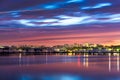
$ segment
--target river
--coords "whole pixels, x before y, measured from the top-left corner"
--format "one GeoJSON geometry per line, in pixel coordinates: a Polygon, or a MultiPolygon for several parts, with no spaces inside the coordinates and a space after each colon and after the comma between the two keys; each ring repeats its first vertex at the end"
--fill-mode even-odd
{"type": "Polygon", "coordinates": [[[46,55],[42,56],[38,55],[34,56],[24,56],[18,55],[20,56],[1,56],[0,59],[0,80],[120,80],[120,57],[119,55],[113,56],[109,55],[107,56],[93,55],[95,56],[85,55],[70,56],[64,55],[46,55]]]}

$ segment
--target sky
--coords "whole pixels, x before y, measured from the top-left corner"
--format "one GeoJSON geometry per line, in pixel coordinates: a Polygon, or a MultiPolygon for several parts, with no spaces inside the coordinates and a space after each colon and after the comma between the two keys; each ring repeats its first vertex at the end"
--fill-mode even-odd
{"type": "Polygon", "coordinates": [[[120,0],[0,0],[0,45],[42,45],[51,46],[55,45],[72,44],[76,43],[80,44],[89,43],[99,44],[110,45],[120,45],[120,0]]]}

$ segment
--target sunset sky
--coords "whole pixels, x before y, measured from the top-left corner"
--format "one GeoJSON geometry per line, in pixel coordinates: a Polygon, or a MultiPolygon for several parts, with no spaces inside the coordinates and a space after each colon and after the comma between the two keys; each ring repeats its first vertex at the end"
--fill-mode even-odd
{"type": "Polygon", "coordinates": [[[102,44],[109,45],[120,45],[120,0],[0,0],[0,45],[44,45],[49,46],[66,44],[70,44],[79,43],[79,44],[88,43],[102,44]]]}

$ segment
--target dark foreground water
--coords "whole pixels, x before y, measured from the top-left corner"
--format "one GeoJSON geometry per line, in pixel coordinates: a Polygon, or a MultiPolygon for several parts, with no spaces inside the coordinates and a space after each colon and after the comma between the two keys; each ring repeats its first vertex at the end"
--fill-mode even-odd
{"type": "Polygon", "coordinates": [[[14,56],[0,57],[0,80],[120,80],[120,59],[119,55],[115,56],[87,56],[89,55],[83,56],[47,56],[24,56],[18,55],[20,56],[14,56]]]}

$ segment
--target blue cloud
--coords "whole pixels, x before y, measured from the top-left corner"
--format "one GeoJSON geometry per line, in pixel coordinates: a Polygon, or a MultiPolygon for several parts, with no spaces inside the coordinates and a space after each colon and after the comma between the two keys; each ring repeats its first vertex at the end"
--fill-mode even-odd
{"type": "Polygon", "coordinates": [[[83,2],[85,0],[68,0],[67,3],[74,3],[83,2]]]}
{"type": "Polygon", "coordinates": [[[46,5],[42,8],[50,10],[51,9],[55,9],[59,8],[58,5],[46,5]]]}
{"type": "MultiPolygon", "coordinates": [[[[113,2],[106,2],[102,1],[102,3],[100,3],[96,0],[94,1],[96,2],[92,3],[96,5],[92,5],[90,2],[89,5],[84,6],[86,5],[82,4],[87,2],[87,0],[63,0],[59,1],[49,2],[38,3],[35,4],[31,6],[26,6],[21,9],[10,11],[0,12],[0,16],[1,22],[0,20],[0,25],[3,24],[7,26],[8,25],[17,25],[15,26],[22,25],[26,26],[31,27],[47,27],[54,26],[52,27],[60,26],[58,27],[66,26],[68,26],[67,27],[72,25],[95,24],[112,23],[119,23],[120,21],[120,16],[117,12],[113,14],[112,9],[111,11],[109,6],[110,6],[114,9],[115,7],[115,11],[117,8],[113,4],[113,2]],[[108,7],[106,8],[104,10],[104,7],[108,7]],[[109,12],[107,10],[108,8],[109,12]],[[81,5],[81,10],[80,8],[81,5]],[[99,9],[100,8],[102,9],[99,9]],[[94,9],[96,10],[93,10],[94,9]]],[[[22,27],[24,26],[20,26],[22,27]]]]}
{"type": "Polygon", "coordinates": [[[99,4],[92,6],[88,6],[80,8],[83,9],[89,9],[87,10],[91,9],[95,9],[104,7],[111,6],[113,4],[111,3],[99,3],[99,4]]]}
{"type": "Polygon", "coordinates": [[[102,14],[100,15],[88,15],[78,16],[74,16],[62,15],[54,16],[51,18],[36,19],[23,19],[13,20],[1,22],[5,24],[9,23],[13,24],[16,23],[20,25],[23,25],[33,27],[43,27],[41,28],[45,27],[54,26],[54,27],[59,26],[69,26],[74,25],[89,24],[95,24],[110,23],[119,23],[120,21],[120,14],[103,14],[105,16],[101,16],[102,14]]]}

